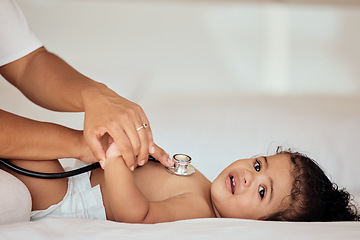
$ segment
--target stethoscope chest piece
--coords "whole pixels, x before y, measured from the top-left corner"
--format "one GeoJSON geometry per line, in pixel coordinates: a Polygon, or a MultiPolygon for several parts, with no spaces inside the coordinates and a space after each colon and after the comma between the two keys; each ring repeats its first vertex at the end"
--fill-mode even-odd
{"type": "Polygon", "coordinates": [[[191,162],[191,157],[185,154],[176,154],[173,156],[174,164],[172,167],[166,167],[166,170],[171,173],[176,175],[185,176],[195,173],[195,168],[190,164],[191,162]]]}

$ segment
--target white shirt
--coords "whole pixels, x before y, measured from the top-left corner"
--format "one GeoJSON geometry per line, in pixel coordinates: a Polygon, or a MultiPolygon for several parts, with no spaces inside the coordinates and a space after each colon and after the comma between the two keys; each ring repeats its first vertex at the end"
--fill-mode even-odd
{"type": "Polygon", "coordinates": [[[0,66],[1,66],[16,60],[28,54],[37,49],[43,45],[31,30],[29,27],[25,17],[18,5],[14,1],[10,0],[0,0],[0,66]]]}

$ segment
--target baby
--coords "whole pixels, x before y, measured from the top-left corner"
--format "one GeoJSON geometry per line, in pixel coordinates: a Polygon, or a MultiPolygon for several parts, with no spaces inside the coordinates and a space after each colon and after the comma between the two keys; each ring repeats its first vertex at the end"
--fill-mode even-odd
{"type": "MultiPolygon", "coordinates": [[[[32,219],[36,220],[45,217],[68,217],[105,218],[109,220],[132,223],[155,223],[197,218],[209,218],[216,217],[250,219],[292,221],[358,221],[360,217],[356,208],[350,201],[350,195],[344,190],[339,190],[335,184],[331,183],[324,173],[313,160],[299,153],[288,151],[282,151],[278,149],[275,155],[240,160],[236,161],[223,170],[212,183],[197,170],[193,175],[185,177],[174,175],[166,171],[160,163],[149,162],[144,166],[130,171],[121,157],[118,156],[115,144],[111,144],[107,152],[107,159],[102,169],[95,169],[89,174],[83,174],[69,179],[48,180],[31,178],[10,172],[23,181],[30,191],[33,203],[32,208],[32,219]]],[[[47,172],[54,172],[63,171],[62,167],[57,160],[47,161],[33,161],[13,160],[14,164],[33,170],[47,172]]]]}

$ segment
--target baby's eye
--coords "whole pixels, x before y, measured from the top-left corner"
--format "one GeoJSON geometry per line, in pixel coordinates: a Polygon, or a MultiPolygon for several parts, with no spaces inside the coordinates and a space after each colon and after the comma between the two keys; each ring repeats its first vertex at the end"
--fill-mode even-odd
{"type": "Polygon", "coordinates": [[[265,194],[265,188],[261,186],[259,188],[259,194],[261,198],[261,200],[264,198],[265,194]]]}
{"type": "Polygon", "coordinates": [[[256,160],[254,166],[254,168],[258,173],[261,169],[261,165],[259,161],[257,160],[256,160]]]}

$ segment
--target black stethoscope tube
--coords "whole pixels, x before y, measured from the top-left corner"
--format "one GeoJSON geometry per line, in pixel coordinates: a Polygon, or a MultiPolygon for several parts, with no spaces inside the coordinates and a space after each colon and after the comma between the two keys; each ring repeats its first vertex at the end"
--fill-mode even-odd
{"type": "Polygon", "coordinates": [[[45,179],[55,179],[66,178],[81,174],[95,169],[101,166],[99,163],[96,163],[86,166],[73,170],[64,172],[56,173],[46,173],[33,171],[26,169],[20,167],[4,159],[0,159],[0,164],[13,171],[20,174],[31,177],[45,179]]]}
{"type": "MultiPolygon", "coordinates": [[[[36,178],[47,179],[55,179],[66,178],[81,174],[95,169],[100,167],[100,165],[98,162],[96,163],[73,170],[64,172],[56,173],[46,173],[33,171],[26,169],[20,167],[12,163],[11,163],[5,159],[0,158],[0,164],[9,169],[17,173],[27,176],[36,178]]],[[[149,155],[149,161],[153,161],[158,162],[155,158],[149,155]]]]}

